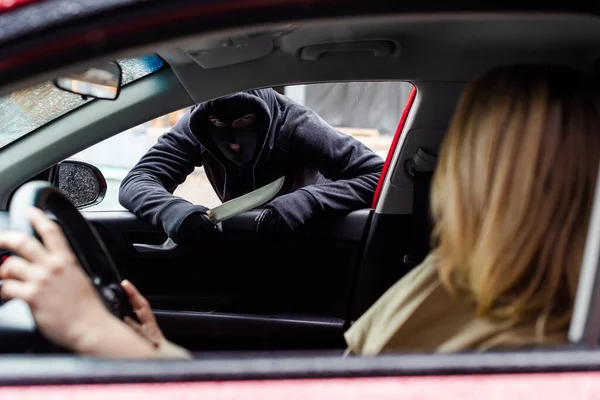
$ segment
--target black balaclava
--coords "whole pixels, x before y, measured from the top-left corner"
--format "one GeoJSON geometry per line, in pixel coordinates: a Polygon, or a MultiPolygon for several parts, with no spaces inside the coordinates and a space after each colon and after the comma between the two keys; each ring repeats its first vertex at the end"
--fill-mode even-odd
{"type": "Polygon", "coordinates": [[[207,120],[205,124],[208,130],[208,135],[225,158],[239,166],[251,163],[261,150],[270,126],[270,115],[268,109],[262,100],[254,96],[233,95],[209,102],[206,106],[206,111],[204,115],[207,120]]]}

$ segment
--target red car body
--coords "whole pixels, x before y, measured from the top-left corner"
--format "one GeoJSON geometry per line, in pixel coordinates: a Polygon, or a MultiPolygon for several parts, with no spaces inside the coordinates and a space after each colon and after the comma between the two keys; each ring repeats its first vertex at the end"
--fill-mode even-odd
{"type": "Polygon", "coordinates": [[[397,399],[414,400],[437,399],[475,400],[534,399],[597,399],[600,394],[600,372],[582,372],[575,373],[445,376],[327,379],[293,380],[271,380],[216,382],[189,382],[126,384],[74,385],[14,387],[0,389],[0,395],[3,400],[33,400],[74,399],[99,400],[112,399],[116,400],[138,398],[149,400],[170,398],[182,400],[189,399],[217,400],[234,399],[264,400],[329,399],[351,400],[360,399],[397,399]]]}

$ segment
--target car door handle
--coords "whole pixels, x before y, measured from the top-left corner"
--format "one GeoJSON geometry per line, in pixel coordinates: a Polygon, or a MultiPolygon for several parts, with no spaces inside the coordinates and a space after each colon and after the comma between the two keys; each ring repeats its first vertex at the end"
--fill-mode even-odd
{"type": "Polygon", "coordinates": [[[159,245],[149,244],[138,243],[134,243],[133,246],[135,250],[141,253],[164,252],[170,252],[176,249],[177,245],[171,238],[167,238],[165,242],[159,245]]]}

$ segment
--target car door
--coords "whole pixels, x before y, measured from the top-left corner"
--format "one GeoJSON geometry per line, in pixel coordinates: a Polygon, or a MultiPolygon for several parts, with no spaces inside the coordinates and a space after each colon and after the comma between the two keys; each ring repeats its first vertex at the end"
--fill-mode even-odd
{"type": "MultiPolygon", "coordinates": [[[[161,246],[168,239],[162,230],[124,210],[117,202],[118,185],[127,169],[133,166],[153,141],[179,118],[181,111],[133,128],[72,157],[93,164],[102,170],[108,182],[108,190],[103,202],[83,213],[96,228],[125,279],[130,279],[148,299],[157,316],[160,325],[168,338],[194,351],[209,350],[303,349],[338,348],[344,347],[343,332],[348,327],[352,294],[372,215],[372,209],[357,210],[343,217],[327,217],[312,221],[301,231],[289,237],[271,239],[258,236],[255,232],[257,211],[247,212],[224,222],[222,233],[210,239],[200,240],[193,248],[161,246]]],[[[390,90],[396,92],[402,104],[412,85],[405,83],[346,83],[283,88],[287,95],[313,108],[340,130],[361,140],[381,155],[386,156],[402,109],[394,109],[389,115],[367,116],[361,120],[352,109],[358,103],[371,104],[379,98],[389,98],[390,90]],[[353,92],[363,95],[352,96],[353,92]]],[[[200,167],[174,193],[195,203],[211,207],[219,203],[200,167]]]]}

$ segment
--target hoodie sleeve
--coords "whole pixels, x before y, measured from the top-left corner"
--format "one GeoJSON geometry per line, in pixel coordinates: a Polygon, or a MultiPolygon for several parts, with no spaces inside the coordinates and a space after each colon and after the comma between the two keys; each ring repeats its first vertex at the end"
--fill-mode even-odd
{"type": "Polygon", "coordinates": [[[177,187],[185,181],[186,177],[194,171],[195,167],[202,165],[201,158],[201,147],[189,128],[189,120],[192,109],[188,110],[170,131],[159,138],[157,142],[141,159],[122,181],[119,192],[119,201],[123,207],[131,211],[139,217],[163,228],[168,235],[173,238],[184,219],[200,207],[173,195],[177,187]]]}
{"type": "Polygon", "coordinates": [[[336,130],[310,109],[296,104],[295,109],[287,118],[293,122],[289,127],[287,121],[281,129],[294,129],[291,145],[292,154],[296,162],[311,166],[319,170],[322,175],[332,182],[310,185],[276,199],[270,204],[294,229],[314,215],[333,212],[346,213],[363,208],[370,207],[384,163],[383,159],[359,141],[336,130]]]}

